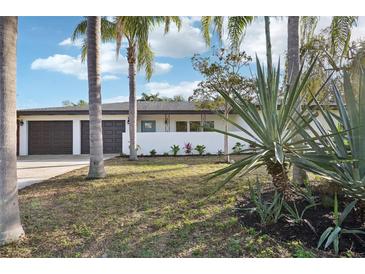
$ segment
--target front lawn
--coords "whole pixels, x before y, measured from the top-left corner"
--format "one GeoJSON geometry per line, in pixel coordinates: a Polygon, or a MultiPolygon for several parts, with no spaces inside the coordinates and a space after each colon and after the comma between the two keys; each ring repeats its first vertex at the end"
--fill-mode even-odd
{"type": "MultiPolygon", "coordinates": [[[[214,156],[204,157],[167,157],[143,158],[136,162],[130,162],[122,157],[106,161],[107,179],[91,181],[85,180],[87,168],[74,171],[20,191],[19,195],[22,221],[27,237],[19,243],[0,248],[0,257],[301,257],[324,256],[315,250],[307,250],[299,241],[280,242],[251,228],[242,227],[235,216],[234,210],[237,198],[248,190],[247,177],[238,178],[215,195],[207,199],[207,195],[219,181],[202,182],[203,176],[225,165],[217,163],[220,158],[214,156]]],[[[260,176],[262,180],[267,180],[265,169],[259,169],[251,177],[260,176]]]]}

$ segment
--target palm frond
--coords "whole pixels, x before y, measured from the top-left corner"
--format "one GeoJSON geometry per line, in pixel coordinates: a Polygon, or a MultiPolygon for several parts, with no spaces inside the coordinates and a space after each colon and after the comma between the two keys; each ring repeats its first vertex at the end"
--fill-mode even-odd
{"type": "Polygon", "coordinates": [[[254,17],[252,16],[230,16],[228,19],[228,35],[231,45],[232,49],[238,49],[241,43],[245,33],[247,26],[253,21],[254,17]]]}
{"type": "Polygon", "coordinates": [[[356,16],[334,16],[331,23],[330,27],[331,45],[331,49],[330,51],[333,57],[335,54],[336,50],[341,49],[342,49],[341,55],[343,56],[347,54],[351,37],[351,28],[357,25],[358,17],[356,16]]]}
{"type": "Polygon", "coordinates": [[[137,52],[138,60],[137,67],[139,71],[142,67],[144,67],[146,75],[146,79],[149,80],[151,79],[153,72],[153,63],[154,55],[149,44],[147,43],[139,43],[138,46],[138,54],[137,52]]]}
{"type": "Polygon", "coordinates": [[[210,46],[211,40],[210,33],[210,29],[212,22],[212,17],[210,16],[202,16],[201,19],[201,26],[203,34],[203,37],[205,41],[206,45],[210,46]]]}

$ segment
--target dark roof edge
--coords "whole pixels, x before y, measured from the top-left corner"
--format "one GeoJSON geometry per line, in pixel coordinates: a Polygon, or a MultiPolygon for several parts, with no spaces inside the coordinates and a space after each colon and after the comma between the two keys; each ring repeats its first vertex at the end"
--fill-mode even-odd
{"type": "MultiPolygon", "coordinates": [[[[72,110],[68,111],[60,110],[61,111],[53,110],[37,110],[39,111],[33,110],[20,110],[16,112],[18,116],[22,116],[39,115],[43,116],[46,115],[88,115],[90,111],[86,110],[72,110]]],[[[210,110],[164,110],[160,111],[154,110],[147,110],[149,111],[143,110],[145,111],[138,111],[138,114],[214,114],[217,112],[210,110]]],[[[120,110],[105,110],[101,112],[105,115],[113,115],[128,114],[128,111],[120,110]]]]}

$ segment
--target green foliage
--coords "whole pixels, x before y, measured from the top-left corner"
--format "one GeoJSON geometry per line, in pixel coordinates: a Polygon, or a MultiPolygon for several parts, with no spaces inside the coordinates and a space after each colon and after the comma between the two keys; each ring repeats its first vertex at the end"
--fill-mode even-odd
{"type": "MultiPolygon", "coordinates": [[[[233,90],[235,97],[233,98],[223,91],[218,91],[221,95],[229,104],[232,109],[247,125],[248,129],[241,126],[234,121],[223,116],[221,117],[242,132],[245,135],[240,135],[230,132],[226,133],[218,129],[212,129],[212,130],[235,138],[255,147],[255,150],[250,149],[251,154],[249,156],[239,160],[229,166],[214,172],[210,178],[226,175],[225,179],[218,187],[218,189],[224,185],[233,178],[236,174],[244,175],[262,166],[266,166],[270,174],[278,182],[283,182],[286,178],[279,177],[286,175],[288,162],[288,155],[295,153],[297,149],[301,148],[300,143],[293,143],[293,138],[297,135],[299,130],[294,126],[294,122],[301,128],[305,127],[307,120],[312,119],[307,114],[305,109],[299,112],[297,111],[303,99],[303,95],[306,91],[304,88],[313,68],[314,61],[308,71],[304,73],[302,67],[295,82],[290,88],[283,91],[279,90],[280,80],[280,61],[277,68],[272,70],[274,77],[267,77],[264,72],[263,68],[257,58],[257,71],[256,88],[254,92],[257,99],[257,104],[246,100],[235,90],[233,90]],[[299,116],[307,117],[305,121],[300,120],[299,116]]],[[[283,188],[288,189],[284,185],[283,188]]]]}
{"type": "Polygon", "coordinates": [[[176,95],[171,98],[169,97],[160,97],[159,93],[152,93],[146,94],[148,93],[143,92],[138,100],[139,101],[158,102],[162,101],[171,102],[185,102],[186,100],[183,96],[179,95],[176,95]]]}
{"type": "Polygon", "coordinates": [[[194,70],[200,72],[205,79],[199,83],[193,94],[189,99],[189,101],[195,102],[198,108],[217,110],[223,110],[227,113],[229,113],[230,108],[225,99],[221,96],[220,91],[223,91],[231,97],[235,96],[234,90],[238,91],[245,99],[250,100],[252,99],[253,91],[255,87],[252,79],[248,78],[241,73],[242,70],[247,67],[252,60],[253,59],[244,52],[228,51],[225,48],[215,50],[214,48],[212,55],[207,57],[197,54],[193,56],[192,63],[194,70]]]}
{"type": "Polygon", "coordinates": [[[80,100],[77,102],[76,103],[72,102],[69,100],[62,101],[62,105],[65,106],[85,106],[89,103],[87,101],[80,99],[82,100],[80,100]]]}
{"type": "MultiPolygon", "coordinates": [[[[229,16],[228,19],[227,29],[228,37],[232,49],[238,49],[241,43],[245,33],[245,31],[248,25],[251,24],[254,19],[254,16],[229,16]]],[[[223,35],[223,26],[224,26],[223,22],[224,18],[221,16],[202,16],[201,21],[203,36],[207,45],[210,45],[211,41],[210,31],[213,24],[214,26],[214,30],[217,34],[221,42],[223,35]]]]}
{"type": "Polygon", "coordinates": [[[260,182],[257,177],[255,187],[253,187],[250,182],[249,186],[250,194],[250,199],[254,206],[253,208],[248,209],[251,213],[256,212],[259,216],[261,225],[265,226],[272,224],[277,223],[279,219],[283,216],[282,211],[283,203],[283,199],[282,195],[276,192],[271,201],[265,201],[262,196],[262,190],[260,182]]]}
{"type": "Polygon", "coordinates": [[[178,145],[172,145],[171,148],[171,150],[173,154],[173,156],[177,156],[177,155],[180,150],[180,146],[178,145]]]}
{"type": "Polygon", "coordinates": [[[73,224],[72,227],[75,233],[80,236],[84,238],[90,238],[93,234],[93,233],[92,229],[85,224],[83,223],[79,224],[73,224]]]}
{"type": "Polygon", "coordinates": [[[244,144],[243,146],[240,142],[236,142],[236,143],[232,148],[234,154],[238,154],[242,153],[244,149],[244,144]]]}
{"type": "Polygon", "coordinates": [[[193,149],[197,151],[199,155],[203,155],[206,150],[206,146],[204,145],[196,145],[195,149],[193,149]]]}
{"type": "Polygon", "coordinates": [[[314,194],[308,180],[306,180],[303,186],[301,186],[297,183],[296,182],[292,182],[292,185],[294,189],[295,193],[304,199],[311,205],[315,206],[319,204],[317,204],[318,198],[318,196],[314,195],[314,194]]]}
{"type": "MultiPolygon", "coordinates": [[[[181,27],[181,19],[177,16],[116,16],[111,20],[104,15],[101,19],[101,38],[102,42],[116,41],[116,55],[119,56],[123,38],[125,38],[128,43],[128,57],[129,61],[137,62],[137,68],[139,69],[144,68],[147,80],[151,78],[153,71],[153,60],[154,56],[149,43],[149,33],[157,26],[163,24],[165,27],[165,32],[169,31],[170,24],[173,23],[178,27],[179,31],[181,27]]],[[[76,27],[71,38],[74,42],[77,38],[83,37],[82,54],[82,61],[86,61],[87,51],[87,43],[85,38],[87,29],[87,20],[85,17],[76,27]]]]}
{"type": "Polygon", "coordinates": [[[357,200],[355,200],[346,206],[346,207],[341,214],[339,214],[338,207],[338,203],[337,192],[334,198],[334,211],[335,227],[328,227],[322,234],[319,240],[317,248],[320,248],[324,244],[325,249],[332,245],[336,254],[340,253],[339,252],[339,245],[342,234],[365,234],[365,231],[360,230],[356,229],[346,229],[342,227],[342,224],[350,212],[355,207],[357,200]]]}
{"type": "Polygon", "coordinates": [[[308,220],[304,218],[304,215],[307,210],[318,205],[319,204],[310,204],[307,206],[300,212],[299,211],[297,207],[295,202],[292,203],[292,206],[290,206],[290,204],[284,201],[284,206],[287,212],[287,214],[284,214],[284,215],[290,223],[297,224],[302,224],[304,223],[308,225],[314,233],[316,233],[314,228],[308,220]]]}
{"type": "Polygon", "coordinates": [[[350,80],[350,75],[345,70],[344,75],[344,101],[338,89],[333,84],[333,91],[339,111],[339,115],[324,107],[316,100],[314,100],[316,108],[324,119],[324,121],[319,120],[313,110],[310,111],[314,126],[304,118],[300,119],[306,122],[309,132],[303,130],[301,126],[296,126],[303,138],[307,140],[307,147],[301,157],[292,157],[292,161],[297,165],[309,171],[322,176],[339,185],[349,197],[365,201],[365,107],[365,74],[362,70],[359,75],[359,84],[354,89],[350,80]],[[341,124],[340,128],[337,123],[341,124]]]}
{"type": "Polygon", "coordinates": [[[151,156],[156,156],[157,153],[155,149],[153,149],[149,152],[151,156]]]}
{"type": "Polygon", "coordinates": [[[301,243],[295,242],[291,245],[294,245],[293,257],[296,258],[314,258],[317,256],[314,253],[308,250],[304,249],[301,243]]]}

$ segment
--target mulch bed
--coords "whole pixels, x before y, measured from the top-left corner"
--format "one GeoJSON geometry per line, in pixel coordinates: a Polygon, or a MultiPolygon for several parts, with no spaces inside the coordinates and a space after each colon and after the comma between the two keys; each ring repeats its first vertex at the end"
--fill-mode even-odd
{"type": "MultiPolygon", "coordinates": [[[[311,224],[312,228],[307,223],[297,224],[291,223],[286,217],[282,217],[278,223],[265,226],[261,226],[258,214],[247,209],[254,207],[248,195],[237,201],[237,206],[236,213],[241,224],[247,227],[252,227],[277,239],[283,241],[300,240],[307,248],[317,248],[318,242],[321,235],[329,226],[334,226],[333,211],[333,206],[324,206],[323,203],[306,211],[303,217],[311,224]],[[311,229],[314,228],[315,232],[311,229]]],[[[349,250],[361,257],[365,256],[365,235],[342,234],[340,241],[340,253],[349,250]]],[[[355,211],[353,210],[348,216],[342,225],[343,228],[354,229],[365,229],[365,224],[361,219],[359,210],[355,211]]],[[[301,198],[296,198],[295,203],[300,213],[309,203],[301,198]]],[[[271,188],[268,188],[263,191],[263,199],[271,201],[275,191],[271,188]]],[[[340,213],[350,201],[341,197],[340,202],[339,209],[340,213]]],[[[315,195],[323,198],[323,193],[316,192],[315,195]]],[[[286,214],[286,210],[283,206],[283,213],[286,214]]],[[[332,245],[327,249],[332,251],[332,245]]]]}

